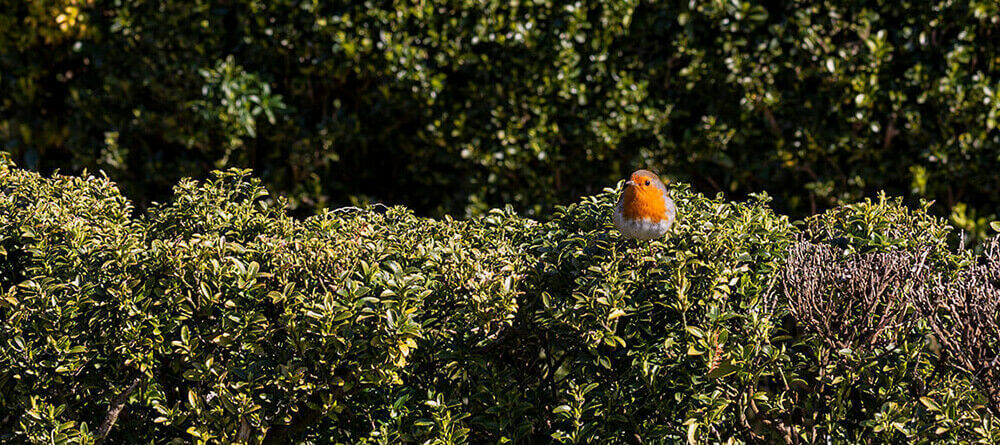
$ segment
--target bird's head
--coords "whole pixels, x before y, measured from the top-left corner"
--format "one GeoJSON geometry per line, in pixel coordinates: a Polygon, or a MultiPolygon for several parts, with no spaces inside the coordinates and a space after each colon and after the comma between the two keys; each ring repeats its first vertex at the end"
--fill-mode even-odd
{"type": "Polygon", "coordinates": [[[631,189],[635,192],[644,192],[648,190],[652,190],[659,191],[663,189],[663,184],[657,175],[647,170],[637,170],[631,174],[629,178],[625,183],[626,189],[631,189]]]}
{"type": "Polygon", "coordinates": [[[647,170],[636,170],[625,183],[625,188],[622,197],[623,206],[622,210],[625,217],[632,219],[641,219],[657,221],[670,217],[672,207],[666,188],[657,175],[647,170]]]}

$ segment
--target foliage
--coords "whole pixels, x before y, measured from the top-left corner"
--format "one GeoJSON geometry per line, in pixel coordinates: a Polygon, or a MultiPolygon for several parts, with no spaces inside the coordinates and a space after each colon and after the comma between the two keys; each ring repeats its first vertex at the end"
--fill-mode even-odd
{"type": "Polygon", "coordinates": [[[1000,238],[993,238],[980,261],[962,272],[954,281],[937,276],[933,281],[924,283],[921,290],[912,297],[943,347],[943,351],[961,367],[971,374],[989,397],[991,410],[1000,416],[1000,355],[996,347],[1000,340],[1000,249],[1000,238]]]}
{"type": "Polygon", "coordinates": [[[87,444],[98,423],[80,424],[78,416],[106,410],[110,391],[127,386],[136,370],[151,367],[148,341],[137,328],[154,315],[142,311],[149,300],[136,290],[144,268],[141,226],[131,218],[131,205],[106,177],[57,177],[47,181],[31,173],[0,165],[0,253],[3,259],[0,275],[0,317],[0,389],[0,417],[6,442],[13,431],[24,429],[27,439],[39,442],[49,436],[55,444],[74,439],[87,444]]]}
{"type": "MultiPolygon", "coordinates": [[[[681,183],[669,187],[681,216],[665,239],[646,242],[623,239],[613,228],[610,215],[619,187],[556,209],[552,219],[541,224],[504,208],[465,221],[419,218],[403,207],[344,208],[297,220],[289,215],[284,198],[274,198],[245,170],[219,171],[206,181],[182,180],[171,198],[139,215],[106,176],[41,176],[2,162],[0,170],[0,441],[78,444],[156,442],[233,443],[609,443],[658,442],[728,443],[997,442],[1000,422],[989,409],[988,375],[941,354],[933,335],[940,329],[911,307],[891,306],[899,328],[870,347],[832,348],[852,342],[850,332],[815,329],[808,318],[823,315],[793,307],[804,287],[786,277],[826,266],[795,260],[797,240],[828,248],[830,267],[874,261],[886,252],[926,254],[928,271],[943,283],[976,272],[973,254],[948,250],[944,221],[888,198],[834,209],[798,225],[772,210],[764,193],[739,203],[702,195],[681,183]]],[[[843,327],[879,314],[845,310],[843,327]]],[[[849,287],[825,286],[839,302],[853,297],[849,287]]],[[[982,336],[981,351],[996,350],[996,337],[982,336]]],[[[968,338],[942,340],[946,350],[968,338]]]]}
{"type": "Polygon", "coordinates": [[[359,393],[398,385],[419,340],[455,335],[467,340],[490,335],[505,325],[516,309],[514,235],[509,213],[499,212],[477,222],[436,222],[418,219],[399,207],[380,214],[338,216],[327,213],[299,223],[261,199],[268,194],[242,171],[229,171],[204,184],[182,181],[170,203],[154,207],[147,218],[132,219],[130,205],[108,180],[58,177],[50,181],[21,170],[5,168],[1,179],[4,266],[0,366],[2,383],[4,431],[23,431],[29,440],[42,440],[33,432],[57,420],[65,438],[92,441],[116,397],[123,397],[130,414],[110,437],[131,441],[175,437],[200,443],[248,440],[281,443],[322,418],[340,419],[342,413],[367,409],[354,403],[359,393]],[[462,242],[473,233],[491,233],[472,242],[462,242]]]}
{"type": "Polygon", "coordinates": [[[909,298],[919,294],[934,277],[951,277],[968,264],[972,253],[948,249],[949,226],[927,214],[928,205],[913,210],[902,205],[901,200],[880,195],[877,199],[838,207],[802,221],[803,234],[783,268],[775,297],[786,300],[797,323],[794,334],[801,339],[792,350],[799,380],[792,385],[808,390],[798,413],[804,417],[799,423],[811,426],[800,434],[809,442],[828,441],[855,443],[868,441],[936,443],[942,441],[968,441],[986,443],[996,440],[995,419],[985,408],[984,395],[970,392],[973,384],[968,373],[954,371],[942,357],[938,340],[912,306],[909,298]]]}
{"type": "Polygon", "coordinates": [[[606,0],[587,3],[545,0],[466,2],[431,0],[419,2],[183,1],[2,0],[0,22],[0,139],[23,166],[44,171],[106,170],[141,207],[168,197],[170,188],[182,176],[204,177],[220,165],[251,167],[303,213],[349,201],[401,202],[421,213],[471,215],[509,203],[527,214],[548,215],[555,205],[595,192],[634,167],[651,167],[702,189],[741,194],[768,189],[778,208],[797,217],[856,200],[876,190],[940,203],[933,211],[981,238],[996,215],[1000,105],[1000,6],[993,0],[666,1],[606,0]]]}
{"type": "MultiPolygon", "coordinates": [[[[615,194],[611,191],[558,211],[545,234],[532,244],[541,261],[532,288],[537,295],[534,319],[544,336],[539,341],[545,356],[553,365],[540,367],[541,381],[521,383],[552,387],[553,438],[561,442],[601,442],[624,436],[676,441],[687,438],[714,441],[747,428],[739,421],[751,397],[774,379],[775,363],[783,360],[781,346],[771,342],[780,323],[763,294],[790,240],[791,224],[766,207],[767,196],[760,196],[745,204],[726,203],[719,197],[710,200],[680,185],[671,191],[682,216],[666,240],[643,245],[625,242],[606,225],[615,194]]],[[[762,403],[769,405],[777,400],[762,395],[762,403]]]]}

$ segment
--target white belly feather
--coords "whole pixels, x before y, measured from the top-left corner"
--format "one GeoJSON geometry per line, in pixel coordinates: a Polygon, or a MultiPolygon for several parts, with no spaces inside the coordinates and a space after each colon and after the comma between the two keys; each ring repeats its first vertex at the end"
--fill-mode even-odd
{"type": "Polygon", "coordinates": [[[653,221],[649,219],[630,220],[623,217],[623,200],[618,200],[613,217],[614,224],[622,234],[629,238],[644,240],[656,239],[662,237],[670,228],[673,218],[668,218],[658,221],[653,221]]]}

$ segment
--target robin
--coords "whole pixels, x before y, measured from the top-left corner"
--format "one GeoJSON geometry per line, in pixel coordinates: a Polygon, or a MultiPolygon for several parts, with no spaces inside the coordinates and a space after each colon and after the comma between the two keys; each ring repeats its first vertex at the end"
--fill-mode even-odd
{"type": "Polygon", "coordinates": [[[643,240],[653,239],[662,237],[670,228],[676,217],[676,208],[674,202],[668,195],[668,191],[657,175],[647,170],[636,170],[625,183],[625,187],[615,207],[613,219],[615,225],[625,237],[643,240]]]}

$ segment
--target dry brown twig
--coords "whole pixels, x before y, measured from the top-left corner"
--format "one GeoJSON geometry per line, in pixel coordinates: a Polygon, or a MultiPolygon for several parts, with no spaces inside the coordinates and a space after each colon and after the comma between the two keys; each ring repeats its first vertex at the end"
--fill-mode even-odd
{"type": "Polygon", "coordinates": [[[928,285],[913,294],[913,302],[927,321],[942,348],[954,365],[970,373],[989,399],[994,413],[1000,416],[1000,237],[995,237],[988,244],[980,261],[959,273],[958,277],[952,280],[942,276],[935,276],[928,285]]]}
{"type": "Polygon", "coordinates": [[[800,240],[791,247],[788,261],[780,273],[778,289],[787,297],[790,311],[797,321],[816,334],[830,347],[837,350],[867,351],[894,343],[897,333],[907,331],[916,317],[907,316],[909,296],[916,284],[926,281],[929,273],[925,264],[929,250],[923,249],[917,252],[896,251],[861,254],[844,257],[833,247],[800,240]]]}

